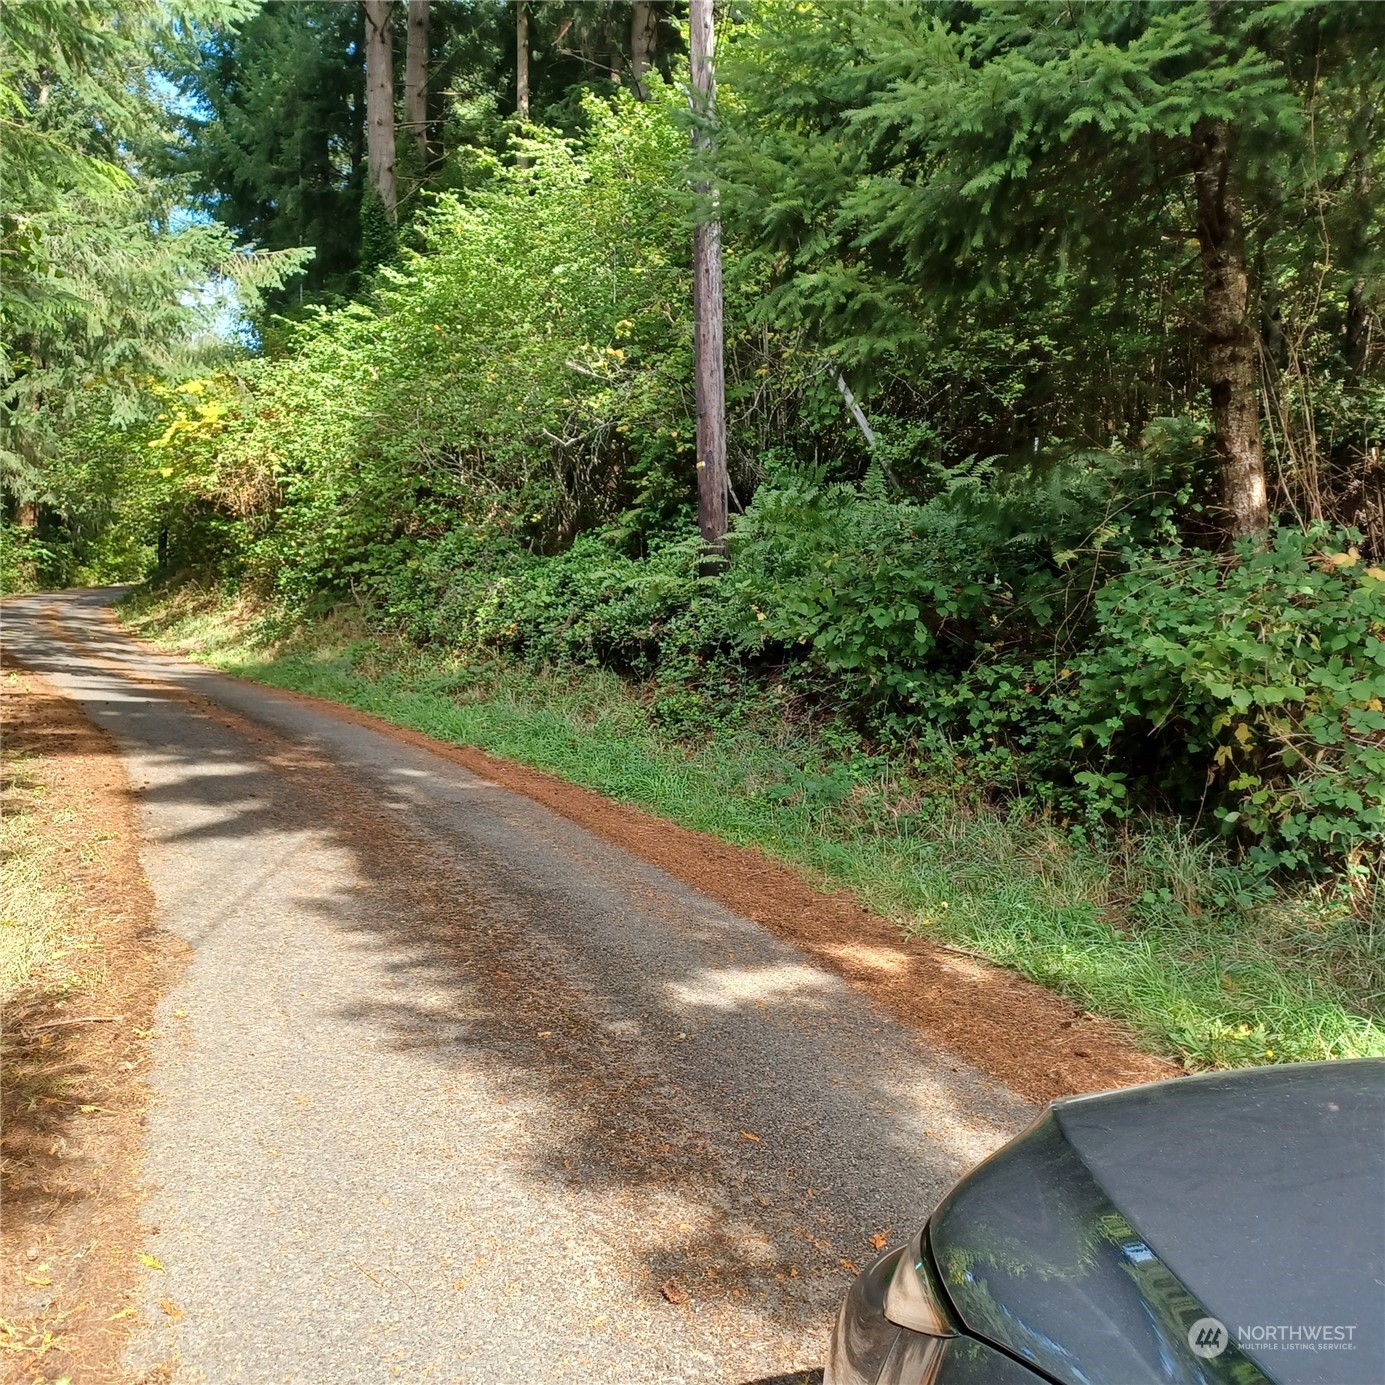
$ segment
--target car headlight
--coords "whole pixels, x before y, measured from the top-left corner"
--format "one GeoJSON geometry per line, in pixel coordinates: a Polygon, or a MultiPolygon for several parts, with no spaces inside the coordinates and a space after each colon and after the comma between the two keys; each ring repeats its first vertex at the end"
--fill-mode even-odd
{"type": "Polygon", "coordinates": [[[935,1376],[946,1341],[958,1334],[935,1279],[923,1235],[902,1248],[881,1256],[856,1278],[842,1307],[831,1344],[824,1385],[875,1385],[882,1380],[905,1385],[923,1385],[935,1376]]]}
{"type": "Polygon", "coordinates": [[[883,1308],[885,1318],[896,1325],[930,1337],[944,1338],[959,1335],[935,1278],[924,1231],[901,1251],[886,1290],[883,1308]]]}

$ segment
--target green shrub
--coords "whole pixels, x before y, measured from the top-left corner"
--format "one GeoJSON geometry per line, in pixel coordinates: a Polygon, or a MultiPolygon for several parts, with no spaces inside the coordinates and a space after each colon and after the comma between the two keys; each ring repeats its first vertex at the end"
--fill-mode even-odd
{"type": "Polygon", "coordinates": [[[734,564],[724,583],[729,615],[745,647],[807,666],[833,701],[857,707],[875,736],[913,744],[933,775],[1046,802],[1095,826],[1142,809],[1172,807],[1242,845],[1253,870],[1331,868],[1363,881],[1376,878],[1385,834],[1385,571],[1362,561],[1351,534],[1278,529],[1263,549],[1247,543],[1230,556],[1183,548],[1155,554],[1129,544],[1100,562],[1091,550],[1065,574],[1059,569],[1062,515],[1036,506],[1034,486],[1025,487],[1028,524],[1017,529],[1001,487],[970,485],[921,505],[889,498],[878,478],[861,488],[786,473],[761,489],[733,537],[734,564]]]}
{"type": "Polygon", "coordinates": [[[52,566],[54,556],[49,546],[43,543],[34,527],[18,525],[4,519],[0,524],[0,596],[32,591],[42,584],[42,579],[52,566]]]}
{"type": "Polygon", "coordinates": [[[733,564],[725,585],[732,621],[746,647],[800,656],[833,680],[851,701],[879,707],[894,702],[913,703],[924,686],[926,672],[955,645],[969,646],[1005,594],[989,583],[976,560],[974,536],[943,503],[918,504],[886,498],[879,476],[871,476],[864,487],[826,483],[822,476],[784,473],[762,487],[732,535],[733,564]]]}
{"type": "Polygon", "coordinates": [[[716,621],[703,588],[716,583],[699,578],[700,543],[695,533],[654,545],[647,558],[633,559],[599,533],[583,535],[565,552],[539,558],[505,537],[460,527],[427,544],[383,572],[372,588],[380,615],[416,639],[464,650],[507,652],[540,664],[580,663],[645,676],[692,645],[700,646],[715,638],[716,621]]]}
{"type": "Polygon", "coordinates": [[[1090,652],[1074,661],[1075,690],[1065,705],[1071,747],[1088,758],[1088,792],[1124,800],[1124,785],[1140,779],[1187,811],[1206,809],[1223,830],[1249,843],[1252,859],[1268,867],[1297,868],[1322,859],[1359,867],[1380,861],[1385,808],[1385,570],[1365,564],[1349,536],[1278,529],[1266,548],[1244,544],[1230,557],[1193,553],[1143,558],[1097,593],[1097,631],[1090,652]]]}

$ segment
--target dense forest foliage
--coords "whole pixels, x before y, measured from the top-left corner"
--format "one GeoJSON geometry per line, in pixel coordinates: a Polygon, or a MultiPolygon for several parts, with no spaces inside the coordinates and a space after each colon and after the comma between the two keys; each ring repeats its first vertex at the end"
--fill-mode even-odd
{"type": "Polygon", "coordinates": [[[5,6],[3,263],[6,582],[11,586],[185,575],[257,592],[289,623],[346,600],[416,643],[552,667],[596,664],[661,690],[695,737],[699,715],[728,698],[774,693],[785,715],[851,728],[855,746],[889,747],[937,791],[1021,802],[1089,834],[1155,810],[1224,837],[1248,883],[1297,873],[1365,922],[1385,911],[1385,339],[1382,335],[1385,7],[1348,3],[959,3],[955,0],[747,1],[720,14],[715,157],[691,156],[682,7],[669,3],[187,3],[31,0],[5,6]],[[708,179],[724,231],[731,529],[727,564],[708,566],[696,528],[690,234],[709,202],[708,179]]]}

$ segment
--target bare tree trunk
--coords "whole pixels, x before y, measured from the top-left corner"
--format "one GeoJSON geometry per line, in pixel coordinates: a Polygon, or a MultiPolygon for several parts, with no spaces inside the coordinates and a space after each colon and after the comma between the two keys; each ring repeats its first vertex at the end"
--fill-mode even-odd
{"type": "MultiPolygon", "coordinates": [[[[1347,268],[1355,271],[1348,293],[1343,346],[1349,372],[1353,378],[1364,368],[1369,347],[1370,325],[1367,297],[1367,278],[1362,269],[1369,255],[1371,211],[1371,164],[1366,155],[1367,144],[1363,138],[1362,145],[1353,156],[1355,206],[1350,231],[1343,249],[1347,268]]],[[[1374,124],[1376,112],[1374,103],[1367,103],[1358,118],[1363,128],[1368,131],[1374,124]]]]}
{"type": "MultiPolygon", "coordinates": [[[[727,488],[722,261],[720,223],[713,215],[699,221],[694,232],[694,336],[697,419],[697,464],[700,532],[709,550],[716,555],[724,554],[727,525],[727,488]]],[[[709,123],[715,111],[713,0],[690,0],[690,31],[694,153],[705,159],[713,150],[709,123]]],[[[705,181],[697,190],[705,196],[710,190],[705,181]]]]}
{"type": "Polygon", "coordinates": [[[430,0],[408,0],[408,14],[404,102],[406,119],[417,154],[420,174],[427,169],[429,155],[428,144],[428,84],[430,53],[430,0]]]}
{"type": "Polygon", "coordinates": [[[390,23],[393,0],[363,0],[366,42],[367,149],[368,175],[392,223],[397,219],[397,202],[392,31],[390,23]]]}
{"type": "Polygon", "coordinates": [[[516,63],[516,107],[519,118],[526,123],[530,117],[529,65],[529,29],[527,0],[517,0],[516,39],[517,44],[516,63]]]}
{"type": "Polygon", "coordinates": [[[1353,280],[1348,292],[1344,339],[1344,351],[1351,376],[1359,374],[1365,364],[1369,339],[1369,316],[1366,304],[1367,281],[1364,275],[1358,275],[1353,280]]]}
{"type": "Polygon", "coordinates": [[[1231,168],[1235,139],[1225,121],[1213,121],[1199,129],[1200,155],[1194,175],[1198,209],[1198,237],[1204,284],[1203,353],[1221,475],[1221,496],[1228,536],[1233,540],[1264,534],[1269,524],[1266,480],[1259,416],[1256,338],[1250,311],[1242,209],[1231,168]]]}
{"type": "Polygon", "coordinates": [[[652,0],[633,0],[631,23],[631,60],[632,82],[637,99],[643,101],[649,98],[649,88],[644,76],[652,61],[657,35],[659,17],[652,0]]]}

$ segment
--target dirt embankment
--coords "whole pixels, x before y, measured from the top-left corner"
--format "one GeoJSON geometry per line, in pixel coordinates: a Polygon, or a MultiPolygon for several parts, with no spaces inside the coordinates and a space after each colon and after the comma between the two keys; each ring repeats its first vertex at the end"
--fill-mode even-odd
{"type": "Polygon", "coordinates": [[[109,739],[41,678],[9,665],[1,677],[6,765],[6,811],[26,813],[21,851],[33,891],[61,898],[62,931],[30,976],[5,998],[3,1050],[3,1224],[0,1228],[0,1268],[4,1304],[0,1327],[0,1369],[8,1382],[122,1381],[120,1362],[132,1322],[142,1237],[137,1180],[147,1091],[143,1076],[156,1001],[182,962],[172,941],[153,928],[153,898],[140,868],[133,801],[123,764],[109,739]]]}

